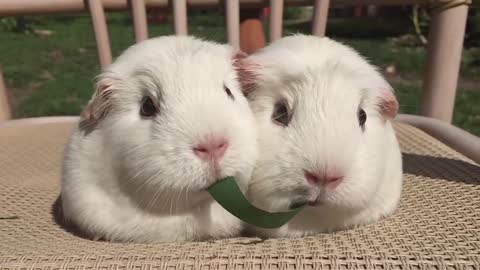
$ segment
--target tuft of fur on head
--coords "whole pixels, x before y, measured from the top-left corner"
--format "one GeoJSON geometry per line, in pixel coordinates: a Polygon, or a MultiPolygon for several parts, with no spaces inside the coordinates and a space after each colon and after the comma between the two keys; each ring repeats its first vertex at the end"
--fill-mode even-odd
{"type": "Polygon", "coordinates": [[[242,91],[247,98],[248,98],[251,92],[254,91],[257,86],[258,77],[257,72],[261,67],[257,65],[253,62],[248,59],[248,55],[242,52],[239,52],[233,56],[234,61],[233,64],[238,76],[239,83],[242,91]]]}
{"type": "Polygon", "coordinates": [[[282,38],[246,59],[259,67],[254,70],[256,81],[250,96],[251,106],[257,121],[258,138],[260,155],[249,188],[249,195],[252,201],[259,206],[273,211],[286,210],[292,203],[306,201],[317,201],[317,207],[308,207],[288,225],[279,230],[268,231],[270,236],[281,236],[302,235],[316,232],[327,231],[370,222],[392,212],[399,200],[401,188],[401,156],[395,136],[389,120],[396,116],[398,105],[393,90],[376,69],[352,49],[330,39],[301,35],[282,38]],[[306,179],[304,171],[331,172],[340,172],[344,177],[343,181],[334,189],[311,185],[306,179]],[[281,126],[272,119],[273,112],[278,102],[287,104],[290,120],[288,126],[281,126]],[[365,125],[360,127],[358,116],[360,109],[366,111],[367,119],[365,125]]]}
{"type": "Polygon", "coordinates": [[[85,125],[93,129],[84,133],[81,128],[75,133],[67,151],[62,196],[68,217],[83,225],[84,229],[100,234],[106,234],[108,239],[150,238],[165,241],[171,239],[196,239],[210,235],[229,235],[236,232],[241,222],[218,206],[212,206],[213,201],[205,189],[220,177],[235,176],[244,190],[250,178],[257,154],[254,119],[248,103],[241,90],[238,71],[235,66],[238,53],[230,47],[189,37],[160,37],[144,41],[129,48],[121,55],[98,77],[96,89],[82,116],[85,125]],[[210,137],[224,138],[228,143],[228,147],[221,161],[214,168],[197,157],[192,149],[210,137]],[[149,97],[158,111],[152,116],[141,115],[142,103],[149,97]],[[125,221],[126,214],[132,215],[125,221]]]}

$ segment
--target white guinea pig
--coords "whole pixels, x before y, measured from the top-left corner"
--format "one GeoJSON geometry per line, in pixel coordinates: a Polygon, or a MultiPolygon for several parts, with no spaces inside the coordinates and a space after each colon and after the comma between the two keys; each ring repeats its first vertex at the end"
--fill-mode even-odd
{"type": "Polygon", "coordinates": [[[252,202],[259,207],[272,211],[281,211],[301,202],[309,204],[292,221],[278,229],[268,230],[253,229],[262,236],[275,237],[292,237],[333,231],[370,223],[393,212],[399,201],[402,183],[402,161],[398,143],[390,121],[397,114],[398,104],[392,89],[377,71],[352,49],[329,39],[302,35],[297,35],[281,39],[247,58],[242,66],[245,72],[252,74],[246,86],[251,100],[251,106],[257,121],[259,155],[249,187],[248,193],[252,202]]]}
{"type": "Polygon", "coordinates": [[[83,113],[79,127],[74,132],[66,149],[61,196],[64,218],[92,237],[115,241],[151,242],[193,240],[229,237],[238,234],[242,228],[242,223],[213,200],[205,189],[218,179],[227,176],[235,176],[241,187],[245,190],[251,175],[257,154],[255,124],[253,116],[246,99],[241,91],[236,69],[238,57],[245,57],[228,46],[216,44],[189,37],[161,37],[142,42],[129,48],[99,76],[96,91],[83,113]]]}

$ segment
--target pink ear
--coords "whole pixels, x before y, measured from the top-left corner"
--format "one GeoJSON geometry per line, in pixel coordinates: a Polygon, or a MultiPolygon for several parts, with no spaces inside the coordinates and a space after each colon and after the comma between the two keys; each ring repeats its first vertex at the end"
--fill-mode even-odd
{"type": "Polygon", "coordinates": [[[100,120],[104,118],[111,109],[112,107],[112,94],[114,90],[114,80],[109,78],[104,78],[97,83],[96,88],[94,95],[87,105],[82,113],[82,117],[87,121],[95,122],[100,120]]]}
{"type": "Polygon", "coordinates": [[[399,106],[399,104],[392,90],[388,89],[382,89],[381,92],[380,100],[378,105],[381,113],[386,119],[391,119],[395,118],[398,112],[399,106]]]}
{"type": "Polygon", "coordinates": [[[246,53],[239,51],[234,54],[232,59],[234,68],[237,73],[237,77],[241,87],[241,90],[247,98],[251,92],[253,92],[257,85],[257,76],[255,71],[259,66],[254,63],[248,59],[248,55],[246,53]]]}

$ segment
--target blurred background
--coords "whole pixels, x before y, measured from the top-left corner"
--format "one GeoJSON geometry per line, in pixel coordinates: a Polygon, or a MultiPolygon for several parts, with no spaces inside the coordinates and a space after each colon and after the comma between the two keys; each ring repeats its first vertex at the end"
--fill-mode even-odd
{"type": "MultiPolygon", "coordinates": [[[[0,62],[3,66],[6,83],[13,109],[14,117],[25,117],[59,115],[78,115],[90,97],[93,91],[93,80],[100,70],[90,16],[86,14],[10,17],[0,18],[0,62]]],[[[353,47],[381,69],[396,91],[400,102],[400,112],[416,114],[420,111],[421,90],[424,64],[426,58],[426,40],[430,18],[427,10],[418,6],[398,7],[364,6],[352,7],[337,6],[330,8],[326,35],[353,47]]],[[[453,123],[458,126],[480,136],[480,14],[478,1],[474,1],[469,12],[453,123]]],[[[189,34],[224,43],[226,40],[223,8],[203,10],[188,10],[189,34]]],[[[135,42],[130,12],[108,12],[107,16],[113,56],[117,56],[124,50],[135,42]]],[[[284,35],[295,33],[310,33],[312,9],[307,7],[284,7],[284,35]]],[[[171,11],[150,9],[148,15],[150,37],[173,34],[171,11]]],[[[264,10],[262,18],[266,36],[268,36],[268,10],[264,10]]]]}

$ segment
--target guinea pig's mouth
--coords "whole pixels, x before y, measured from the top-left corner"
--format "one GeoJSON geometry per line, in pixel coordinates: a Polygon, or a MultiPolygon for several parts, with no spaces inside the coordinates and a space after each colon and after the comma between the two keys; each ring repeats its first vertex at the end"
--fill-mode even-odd
{"type": "Polygon", "coordinates": [[[290,210],[295,209],[301,206],[308,204],[308,202],[306,201],[292,201],[290,205],[289,204],[289,208],[290,210]]]}
{"type": "Polygon", "coordinates": [[[290,202],[289,208],[292,209],[297,208],[300,206],[304,205],[311,206],[313,207],[318,205],[321,204],[322,191],[317,189],[312,192],[312,189],[309,187],[300,186],[293,190],[294,195],[292,195],[291,204],[290,202]]]}
{"type": "Polygon", "coordinates": [[[203,184],[197,188],[192,191],[201,192],[208,192],[208,190],[211,186],[220,181],[226,178],[227,177],[209,177],[205,179],[205,184],[203,184]]]}
{"type": "Polygon", "coordinates": [[[293,200],[289,206],[289,208],[290,210],[295,209],[297,208],[305,205],[310,206],[316,206],[320,203],[319,202],[318,200],[293,200]]]}
{"type": "Polygon", "coordinates": [[[306,195],[302,196],[300,196],[292,199],[290,204],[289,207],[290,210],[297,208],[301,206],[307,205],[308,206],[314,206],[318,204],[318,198],[317,196],[313,197],[306,195]]]}
{"type": "Polygon", "coordinates": [[[313,207],[317,206],[323,203],[321,202],[322,194],[323,196],[322,191],[313,192],[313,193],[303,190],[299,190],[301,194],[299,197],[297,192],[297,197],[294,197],[291,201],[289,208],[292,209],[299,207],[301,205],[305,205],[313,207]]]}

